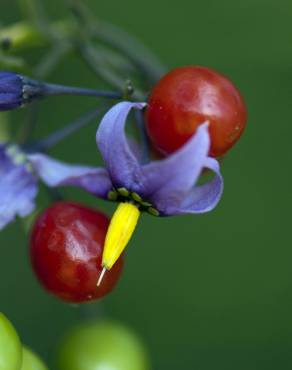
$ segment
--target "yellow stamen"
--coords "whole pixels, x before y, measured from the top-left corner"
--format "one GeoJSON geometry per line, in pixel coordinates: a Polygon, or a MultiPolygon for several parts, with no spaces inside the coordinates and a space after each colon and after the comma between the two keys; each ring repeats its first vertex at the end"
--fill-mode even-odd
{"type": "Polygon", "coordinates": [[[127,203],[120,203],[114,214],[112,218],[107,232],[103,254],[102,265],[106,270],[110,270],[121,254],[124,250],[128,243],[134,231],[140,216],[140,212],[137,206],[134,204],[126,202],[127,203]]]}

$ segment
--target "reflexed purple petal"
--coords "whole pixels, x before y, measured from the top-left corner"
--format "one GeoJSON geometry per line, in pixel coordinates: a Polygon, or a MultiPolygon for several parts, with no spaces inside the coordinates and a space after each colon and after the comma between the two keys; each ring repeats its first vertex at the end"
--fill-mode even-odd
{"type": "Polygon", "coordinates": [[[143,183],[146,184],[146,191],[143,196],[150,200],[159,211],[165,214],[169,214],[169,210],[178,208],[191,190],[199,177],[206,162],[210,144],[208,129],[208,124],[206,123],[199,127],[196,134],[180,149],[170,156],[165,159],[151,163],[147,165],[143,166],[143,183]]]}
{"type": "Polygon", "coordinates": [[[99,197],[106,198],[108,191],[112,188],[112,184],[106,170],[102,168],[97,168],[85,166],[70,165],[53,159],[45,155],[39,154],[33,154],[28,156],[29,159],[34,169],[39,176],[47,185],[52,187],[66,185],[78,186],[99,197]]]}
{"type": "Polygon", "coordinates": [[[141,109],[146,105],[143,103],[120,102],[107,112],[103,118],[97,131],[96,140],[104,161],[113,183],[117,187],[121,186],[134,191],[139,189],[142,176],[141,167],[136,157],[130,147],[125,132],[125,127],[127,116],[132,108],[141,109]]]}
{"type": "Polygon", "coordinates": [[[209,182],[203,185],[194,187],[187,196],[179,207],[166,207],[165,212],[166,215],[191,214],[198,214],[208,212],[215,208],[221,198],[223,191],[223,178],[220,172],[220,168],[219,164],[217,160],[209,157],[205,162],[204,167],[209,169],[213,171],[215,175],[213,179],[209,182]]]}
{"type": "Polygon", "coordinates": [[[10,222],[14,220],[17,215],[22,217],[26,216],[32,212],[35,206],[34,200],[37,193],[37,185],[35,176],[23,164],[15,165],[5,153],[5,147],[0,144],[0,230],[10,222]]]}
{"type": "Polygon", "coordinates": [[[128,137],[128,142],[130,149],[131,150],[133,154],[136,158],[139,163],[141,163],[143,159],[143,151],[140,145],[139,146],[139,142],[137,142],[135,138],[131,137],[128,137]]]}

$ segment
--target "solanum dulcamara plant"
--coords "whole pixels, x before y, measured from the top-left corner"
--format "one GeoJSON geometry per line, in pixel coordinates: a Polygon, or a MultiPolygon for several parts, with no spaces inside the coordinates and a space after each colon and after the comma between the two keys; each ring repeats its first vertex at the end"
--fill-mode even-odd
{"type": "Polygon", "coordinates": [[[129,35],[104,22],[97,25],[94,16],[80,3],[72,2],[75,18],[56,23],[47,19],[41,30],[36,23],[23,21],[0,30],[0,111],[5,112],[20,109],[32,117],[24,122],[20,135],[10,137],[0,142],[0,230],[19,218],[25,218],[35,213],[40,182],[47,189],[53,203],[33,220],[30,235],[30,255],[33,269],[39,281],[48,292],[67,302],[82,303],[103,297],[113,289],[121,274],[125,250],[143,212],[153,217],[176,217],[186,214],[198,215],[214,210],[223,195],[223,180],[219,160],[239,139],[245,128],[247,117],[246,108],[242,97],[231,81],[215,70],[192,64],[169,71],[146,49],[129,35]],[[76,95],[83,99],[90,96],[96,98],[96,106],[89,112],[45,137],[32,141],[35,114],[31,114],[36,108],[41,109],[42,101],[60,95],[76,95]],[[81,163],[66,163],[49,155],[50,149],[90,122],[96,124],[96,136],[87,139],[96,142],[96,164],[100,153],[103,160],[103,167],[81,163]],[[46,82],[51,70],[57,68],[61,58],[68,57],[73,49],[97,75],[96,88],[78,87],[46,82]],[[59,187],[78,187],[91,194],[95,208],[91,208],[60,196],[59,187]],[[29,70],[21,50],[39,48],[53,48],[41,63],[29,70]],[[116,210],[110,218],[97,209],[99,198],[116,203],[116,210]],[[137,138],[129,137],[126,131],[130,118],[134,120],[139,133],[137,138]],[[101,79],[108,88],[98,89],[101,79]]]}

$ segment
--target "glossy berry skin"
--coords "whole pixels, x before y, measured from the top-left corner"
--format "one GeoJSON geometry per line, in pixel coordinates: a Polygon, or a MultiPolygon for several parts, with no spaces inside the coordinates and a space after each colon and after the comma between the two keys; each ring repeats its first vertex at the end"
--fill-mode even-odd
{"type": "Polygon", "coordinates": [[[146,113],[146,128],[153,146],[162,153],[166,155],[171,153],[180,148],[196,131],[197,127],[205,121],[209,121],[209,130],[211,141],[210,155],[214,157],[221,157],[232,147],[239,138],[244,130],[247,118],[246,108],[242,97],[237,89],[226,77],[211,69],[198,66],[187,66],[172,70],[161,79],[154,88],[150,96],[146,113]]]}
{"type": "Polygon", "coordinates": [[[104,296],[110,292],[116,284],[120,276],[123,263],[122,256],[117,262],[113,268],[105,274],[102,284],[97,288],[97,282],[102,270],[101,264],[104,241],[109,222],[108,218],[102,213],[75,203],[63,201],[56,203],[45,211],[36,221],[31,236],[31,260],[33,268],[40,282],[46,290],[63,300],[74,303],[79,303],[93,300],[104,296]]]}

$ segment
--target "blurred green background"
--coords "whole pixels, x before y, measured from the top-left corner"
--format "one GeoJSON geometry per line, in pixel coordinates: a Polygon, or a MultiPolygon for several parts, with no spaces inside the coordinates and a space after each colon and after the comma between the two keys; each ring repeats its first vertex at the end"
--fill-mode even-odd
{"type": "MultiPolygon", "coordinates": [[[[215,68],[231,78],[240,89],[246,100],[249,112],[248,127],[241,141],[224,160],[222,167],[225,180],[225,192],[219,208],[207,215],[160,219],[144,216],[128,249],[127,261],[122,280],[117,288],[103,303],[107,314],[128,324],[141,334],[151,354],[154,370],[229,370],[245,370],[292,369],[292,265],[291,220],[292,52],[292,2],[288,0],[211,0],[205,1],[183,0],[172,2],[168,0],[150,0],[146,2],[129,0],[111,2],[91,0],[89,5],[97,15],[126,29],[147,45],[170,67],[191,64],[200,64],[215,68]]],[[[29,265],[27,236],[21,231],[19,222],[0,233],[0,309],[14,322],[24,342],[48,359],[61,334],[79,318],[79,309],[62,303],[47,295],[36,282],[29,265]]],[[[93,102],[84,98],[61,98],[43,102],[37,134],[44,135],[92,106],[93,102]]],[[[95,124],[55,148],[54,155],[68,161],[96,163],[98,158],[94,140],[95,124]]],[[[78,60],[70,60],[63,63],[50,77],[50,81],[98,87],[92,76],[78,60]]],[[[1,0],[1,23],[6,24],[19,19],[16,2],[1,0]]],[[[112,212],[112,207],[79,191],[65,190],[67,195],[112,212]]],[[[55,17],[60,17],[66,13],[60,0],[46,0],[48,13],[55,17]]],[[[19,122],[22,112],[14,116],[19,122]]],[[[98,305],[94,304],[91,311],[98,310],[98,305]]]]}

